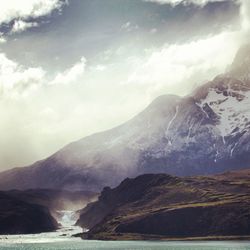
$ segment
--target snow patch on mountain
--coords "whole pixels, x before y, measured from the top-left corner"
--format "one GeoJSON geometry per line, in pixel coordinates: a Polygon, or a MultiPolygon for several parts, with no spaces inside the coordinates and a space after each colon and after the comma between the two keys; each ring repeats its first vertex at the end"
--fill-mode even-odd
{"type": "Polygon", "coordinates": [[[171,146],[172,144],[172,143],[168,136],[170,128],[171,128],[171,126],[176,118],[178,114],[179,109],[179,105],[177,105],[176,108],[175,113],[173,117],[168,124],[165,134],[165,136],[168,141],[168,145],[171,146]]]}
{"type": "Polygon", "coordinates": [[[217,89],[210,89],[205,99],[201,100],[200,105],[203,109],[207,104],[214,112],[219,118],[219,123],[216,125],[220,132],[222,137],[227,137],[225,136],[231,135],[235,133],[241,132],[250,126],[250,91],[245,92],[241,91],[236,91],[230,88],[227,89],[226,96],[224,92],[218,93],[217,89]],[[240,99],[238,98],[240,95],[240,99]]]}

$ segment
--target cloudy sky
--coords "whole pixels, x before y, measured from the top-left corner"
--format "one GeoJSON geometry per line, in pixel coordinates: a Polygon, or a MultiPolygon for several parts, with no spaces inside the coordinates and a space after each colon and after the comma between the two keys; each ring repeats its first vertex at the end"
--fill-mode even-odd
{"type": "Polygon", "coordinates": [[[30,164],[53,153],[68,143],[93,133],[113,127],[129,119],[143,109],[156,97],[163,94],[186,95],[196,86],[225,71],[231,63],[238,48],[247,41],[249,27],[250,5],[249,0],[183,0],[22,0],[0,1],[0,170],[30,164]]]}

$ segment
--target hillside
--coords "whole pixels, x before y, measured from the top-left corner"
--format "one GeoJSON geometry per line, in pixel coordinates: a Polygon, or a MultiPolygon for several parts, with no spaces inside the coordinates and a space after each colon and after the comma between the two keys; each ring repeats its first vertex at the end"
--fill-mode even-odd
{"type": "Polygon", "coordinates": [[[8,194],[8,192],[0,192],[0,234],[25,234],[46,232],[53,231],[57,229],[59,225],[50,213],[48,208],[44,206],[37,204],[24,201],[22,199],[16,198],[8,194]]]}
{"type": "Polygon", "coordinates": [[[250,171],[246,170],[211,176],[182,178],[174,177],[164,174],[149,174],[140,176],[133,179],[126,179],[117,187],[113,189],[105,188],[102,192],[97,202],[90,204],[84,209],[78,222],[80,226],[89,228],[91,230],[83,237],[93,239],[151,239],[170,238],[215,237],[226,237],[245,236],[250,235],[250,171]]]}

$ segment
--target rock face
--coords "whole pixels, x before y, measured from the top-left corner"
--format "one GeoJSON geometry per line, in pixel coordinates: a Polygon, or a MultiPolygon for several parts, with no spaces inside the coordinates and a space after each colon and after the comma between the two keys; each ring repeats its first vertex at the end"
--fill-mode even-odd
{"type": "Polygon", "coordinates": [[[250,170],[234,172],[215,176],[179,178],[163,174],[149,174],[140,176],[134,179],[126,179],[117,187],[113,189],[105,188],[101,194],[98,201],[88,205],[82,212],[78,224],[91,229],[84,237],[94,239],[143,239],[166,238],[201,237],[212,237],[249,235],[250,231],[250,170]]]}
{"type": "Polygon", "coordinates": [[[105,186],[116,186],[122,179],[145,173],[166,173],[181,176],[218,173],[226,170],[250,167],[250,84],[248,76],[248,61],[242,64],[242,55],[247,53],[240,52],[232,66],[230,73],[216,77],[214,80],[200,87],[188,96],[181,98],[177,96],[160,96],[149,105],[145,110],[129,121],[119,127],[84,138],[70,144],[50,157],[27,167],[9,170],[0,174],[0,189],[9,189],[14,188],[18,189],[41,188],[100,190],[105,186]]]}
{"type": "Polygon", "coordinates": [[[8,194],[8,192],[0,192],[0,234],[25,234],[46,232],[53,231],[57,229],[58,225],[55,219],[51,215],[48,209],[44,206],[23,201],[8,194]]]}

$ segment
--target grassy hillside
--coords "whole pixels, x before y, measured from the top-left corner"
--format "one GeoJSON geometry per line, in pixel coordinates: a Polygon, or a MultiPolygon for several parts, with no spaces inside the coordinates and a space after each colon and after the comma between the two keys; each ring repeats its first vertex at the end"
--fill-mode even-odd
{"type": "Polygon", "coordinates": [[[250,235],[250,170],[244,170],[244,171],[230,172],[220,175],[212,176],[181,178],[171,176],[163,174],[153,174],[143,175],[133,179],[126,179],[117,187],[113,189],[107,188],[104,189],[98,201],[88,205],[82,212],[78,224],[84,227],[90,228],[90,232],[83,237],[98,239],[132,239],[179,238],[206,237],[210,238],[227,237],[237,237],[250,235]]]}

